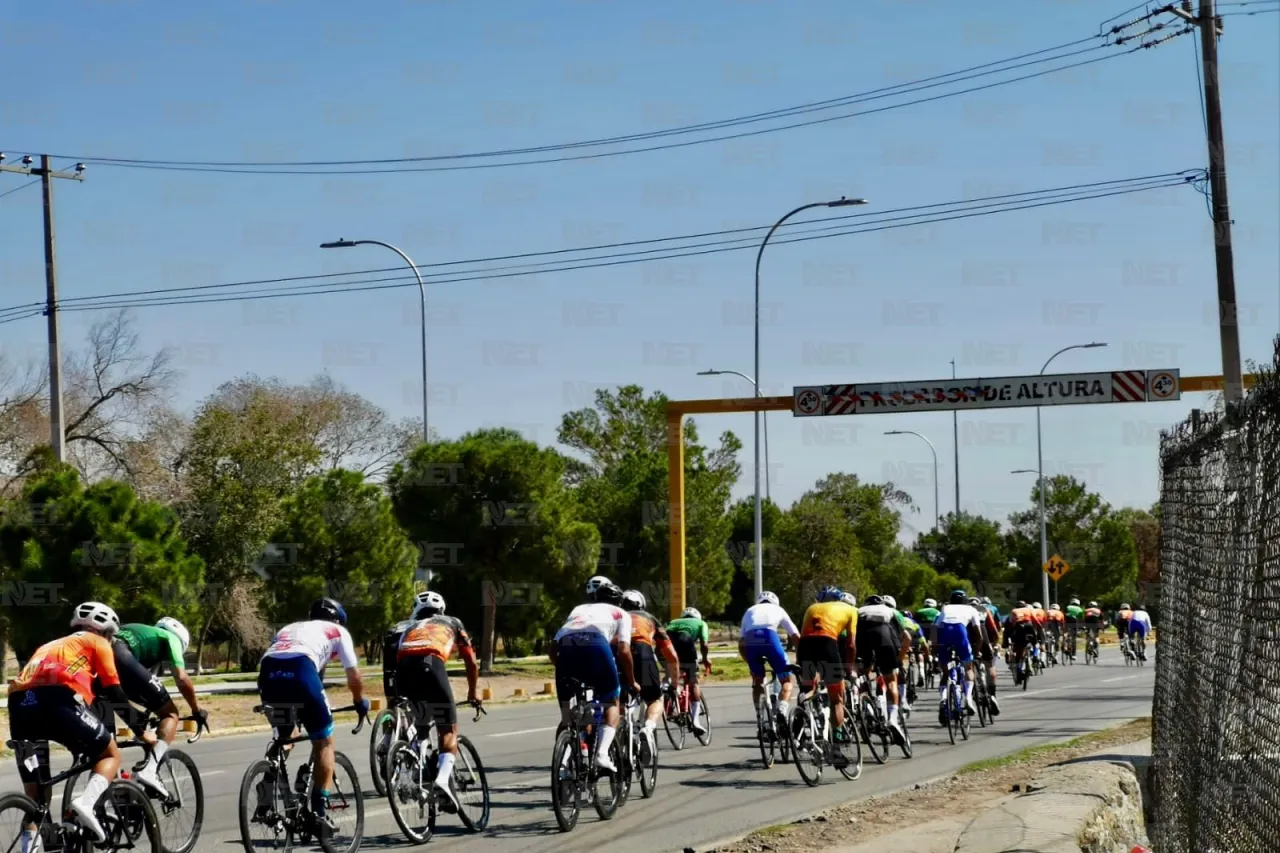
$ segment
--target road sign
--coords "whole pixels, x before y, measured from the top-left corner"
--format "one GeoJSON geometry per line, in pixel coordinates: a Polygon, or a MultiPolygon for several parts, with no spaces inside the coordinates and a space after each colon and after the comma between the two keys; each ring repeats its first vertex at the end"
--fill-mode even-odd
{"type": "Polygon", "coordinates": [[[1071,570],[1070,565],[1060,556],[1055,554],[1046,561],[1042,567],[1043,571],[1056,583],[1066,574],[1071,570]]]}
{"type": "Polygon", "coordinates": [[[960,379],[945,379],[890,383],[866,383],[795,387],[794,414],[798,416],[888,413],[903,411],[943,411],[1108,403],[1153,402],[1180,399],[1180,375],[1177,368],[1153,371],[1135,370],[1113,372],[960,379]],[[812,392],[819,393],[820,402],[813,401],[812,392]],[[800,405],[803,394],[805,406],[800,405]]]}
{"type": "Polygon", "coordinates": [[[794,412],[796,416],[809,416],[822,415],[823,400],[820,386],[808,386],[795,389],[794,398],[794,412]]]}

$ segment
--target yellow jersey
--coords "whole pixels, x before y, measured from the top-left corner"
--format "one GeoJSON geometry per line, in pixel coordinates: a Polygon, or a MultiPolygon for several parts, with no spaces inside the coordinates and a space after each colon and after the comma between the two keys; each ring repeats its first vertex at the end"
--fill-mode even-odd
{"type": "Polygon", "coordinates": [[[804,615],[801,627],[801,637],[818,636],[838,640],[843,633],[851,637],[856,636],[857,609],[843,602],[820,602],[809,606],[804,615]]]}

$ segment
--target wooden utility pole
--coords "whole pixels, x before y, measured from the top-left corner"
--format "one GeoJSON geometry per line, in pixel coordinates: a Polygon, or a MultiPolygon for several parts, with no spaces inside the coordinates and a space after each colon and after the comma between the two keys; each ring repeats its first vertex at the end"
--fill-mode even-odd
{"type": "Polygon", "coordinates": [[[65,461],[65,442],[62,391],[62,378],[57,294],[56,253],[53,201],[53,178],[60,178],[83,181],[84,164],[77,163],[73,172],[53,170],[49,155],[41,155],[40,167],[33,167],[33,157],[25,155],[20,166],[7,166],[2,163],[4,155],[0,155],[0,171],[37,176],[42,180],[44,243],[46,278],[46,313],[49,354],[49,388],[50,444],[58,461],[65,461]]]}

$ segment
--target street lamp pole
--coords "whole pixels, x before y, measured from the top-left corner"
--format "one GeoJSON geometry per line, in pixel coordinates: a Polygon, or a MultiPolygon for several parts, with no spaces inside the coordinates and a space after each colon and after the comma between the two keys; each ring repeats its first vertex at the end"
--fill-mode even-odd
{"type": "MultiPolygon", "coordinates": [[[[767,423],[767,417],[763,421],[764,460],[765,480],[765,499],[771,499],[768,432],[767,423]]],[[[759,386],[753,378],[744,373],[738,371],[709,369],[710,370],[699,371],[697,375],[702,376],[732,375],[742,378],[753,386],[757,398],[762,396],[759,386]]],[[[759,477],[756,478],[757,500],[759,497],[759,477]]]]}
{"type": "Polygon", "coordinates": [[[936,449],[930,440],[920,433],[913,431],[891,430],[884,433],[886,435],[910,435],[915,436],[925,441],[929,446],[934,458],[934,469],[935,515],[935,527],[940,533],[940,518],[938,472],[938,461],[936,449]]]}
{"type": "Polygon", "coordinates": [[[428,420],[427,348],[427,315],[425,285],[416,265],[404,251],[388,243],[376,240],[359,240],[353,241],[341,239],[335,241],[323,243],[319,247],[323,249],[352,247],[362,245],[376,245],[391,250],[401,257],[413,272],[416,278],[420,295],[421,325],[421,337],[423,437],[424,443],[429,443],[430,439],[428,420]]]}
{"type": "MultiPolygon", "coordinates": [[[[765,249],[776,230],[792,217],[807,210],[822,207],[833,208],[868,204],[867,200],[859,198],[851,199],[842,197],[837,200],[811,203],[800,206],[783,215],[767,232],[759,248],[755,264],[754,337],[754,376],[757,383],[760,377],[760,270],[762,257],[765,249]]],[[[762,514],[758,483],[759,478],[761,443],[760,439],[761,427],[760,412],[754,412],[755,445],[754,456],[755,477],[757,485],[754,513],[755,563],[755,598],[759,597],[763,590],[762,550],[762,514]]]]}

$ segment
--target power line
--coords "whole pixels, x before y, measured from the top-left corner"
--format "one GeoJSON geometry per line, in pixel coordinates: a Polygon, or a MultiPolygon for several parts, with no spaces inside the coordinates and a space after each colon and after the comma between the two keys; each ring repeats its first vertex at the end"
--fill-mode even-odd
{"type": "Polygon", "coordinates": [[[19,185],[0,194],[0,199],[18,192],[26,188],[34,186],[42,182],[39,178],[38,179],[19,185]]]}

